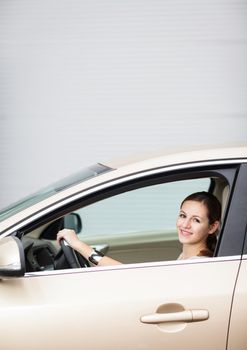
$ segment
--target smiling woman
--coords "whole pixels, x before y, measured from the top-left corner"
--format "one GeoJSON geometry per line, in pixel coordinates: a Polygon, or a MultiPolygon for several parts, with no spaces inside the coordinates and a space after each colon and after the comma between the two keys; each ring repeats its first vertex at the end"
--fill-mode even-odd
{"type": "Polygon", "coordinates": [[[197,192],[186,197],[182,203],[178,219],[177,220],[177,225],[179,240],[183,244],[183,249],[182,253],[179,257],[179,259],[186,259],[194,257],[202,257],[206,256],[210,257],[213,256],[217,241],[216,234],[220,224],[221,212],[221,205],[217,198],[213,194],[206,192],[197,192]]]}

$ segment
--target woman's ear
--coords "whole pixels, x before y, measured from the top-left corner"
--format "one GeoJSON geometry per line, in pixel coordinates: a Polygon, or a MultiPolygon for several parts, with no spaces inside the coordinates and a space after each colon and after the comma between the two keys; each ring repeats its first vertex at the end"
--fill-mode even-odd
{"type": "Polygon", "coordinates": [[[214,223],[210,225],[210,229],[208,233],[208,234],[212,234],[216,232],[218,229],[220,225],[220,222],[219,221],[215,221],[214,223]]]}

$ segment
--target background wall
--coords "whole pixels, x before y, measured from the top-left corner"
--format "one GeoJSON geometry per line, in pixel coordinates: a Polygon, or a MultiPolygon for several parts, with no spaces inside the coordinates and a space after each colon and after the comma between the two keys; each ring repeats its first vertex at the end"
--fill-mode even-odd
{"type": "Polygon", "coordinates": [[[0,208],[37,189],[86,165],[117,156],[124,156],[178,146],[203,145],[230,143],[242,143],[246,141],[247,119],[247,0],[57,0],[0,0],[0,162],[1,166],[0,197],[0,208]]]}

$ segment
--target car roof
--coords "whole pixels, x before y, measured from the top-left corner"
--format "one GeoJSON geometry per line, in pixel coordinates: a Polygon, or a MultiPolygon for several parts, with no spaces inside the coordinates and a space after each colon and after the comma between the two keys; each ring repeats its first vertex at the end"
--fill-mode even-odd
{"type": "Polygon", "coordinates": [[[134,167],[140,170],[167,165],[180,164],[188,162],[192,162],[212,160],[227,159],[247,159],[247,145],[242,145],[240,146],[221,146],[205,148],[206,147],[196,147],[180,148],[167,149],[163,151],[152,153],[145,153],[135,156],[128,157],[115,159],[104,162],[103,164],[111,168],[116,169],[134,167]]]}

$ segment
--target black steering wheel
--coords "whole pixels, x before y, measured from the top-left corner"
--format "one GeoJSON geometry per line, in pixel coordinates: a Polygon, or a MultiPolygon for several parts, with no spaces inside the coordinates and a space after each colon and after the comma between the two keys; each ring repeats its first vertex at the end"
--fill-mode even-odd
{"type": "Polygon", "coordinates": [[[74,268],[89,267],[90,265],[88,261],[83,256],[79,254],[77,255],[74,249],[71,247],[69,245],[64,239],[61,239],[60,242],[61,248],[66,259],[70,267],[70,268],[74,268]]]}

